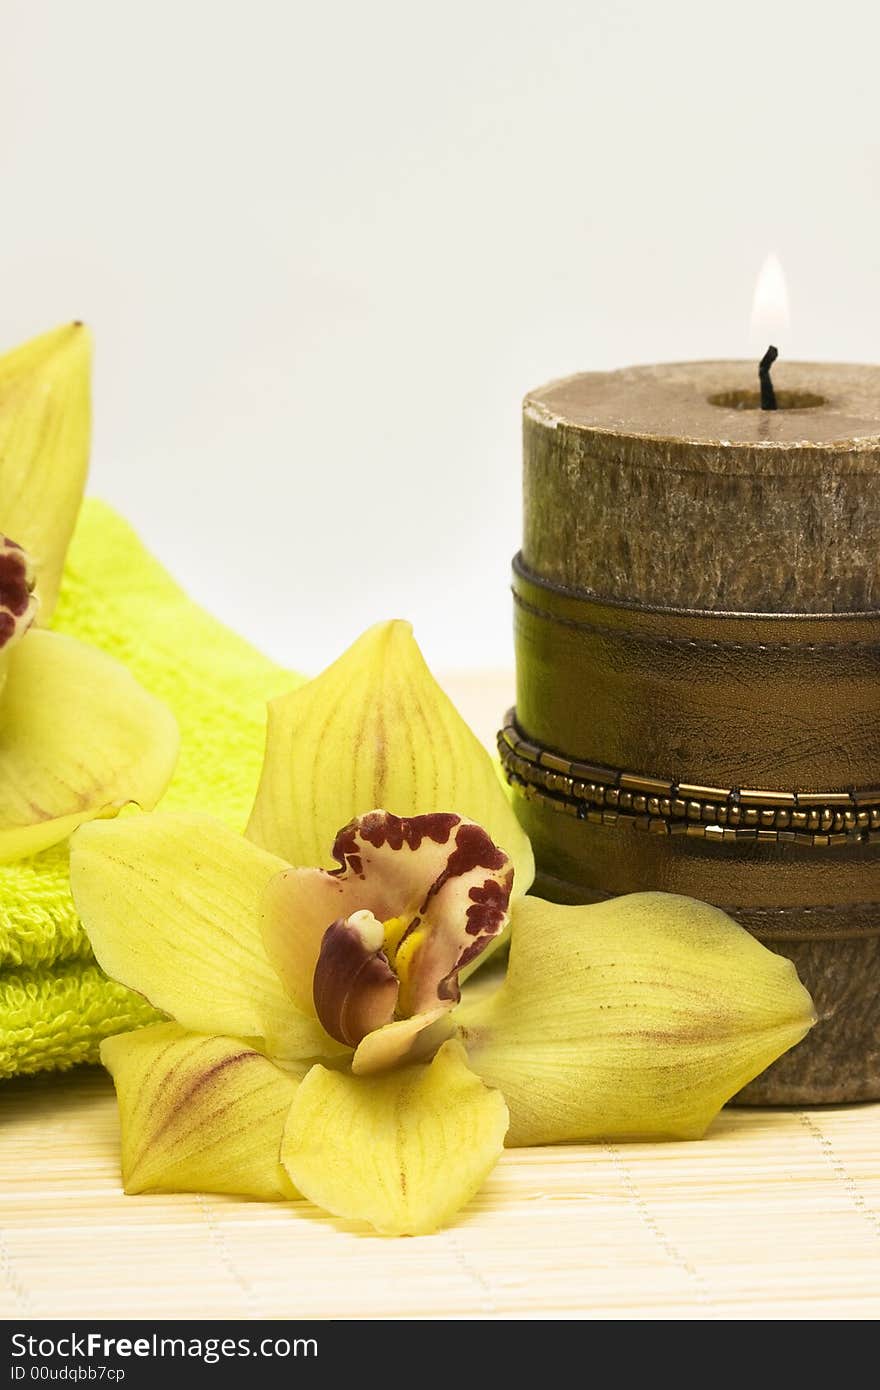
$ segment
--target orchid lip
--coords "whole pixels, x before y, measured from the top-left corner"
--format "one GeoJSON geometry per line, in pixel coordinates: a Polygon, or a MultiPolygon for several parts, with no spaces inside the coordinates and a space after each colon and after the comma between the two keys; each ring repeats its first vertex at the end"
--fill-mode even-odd
{"type": "MultiPolygon", "coordinates": [[[[335,1040],[354,1049],[374,1030],[451,1010],[459,1001],[458,972],[483,952],[505,924],[514,873],[508,857],[479,825],[451,813],[401,818],[376,810],[351,822],[337,835],[333,853],[341,867],[333,872],[309,871],[311,910],[325,897],[336,907],[346,901],[349,911],[321,931],[311,981],[311,1000],[321,1026],[335,1040]]],[[[423,1023],[405,1033],[413,1041],[423,1023]]],[[[283,933],[294,916],[288,919],[277,923],[283,933]]],[[[300,912],[307,906],[300,896],[300,912]]]]}

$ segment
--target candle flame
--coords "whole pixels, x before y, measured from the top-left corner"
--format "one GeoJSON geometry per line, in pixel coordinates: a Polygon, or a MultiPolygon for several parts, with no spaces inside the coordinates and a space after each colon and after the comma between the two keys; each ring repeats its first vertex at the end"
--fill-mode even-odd
{"type": "Polygon", "coordinates": [[[750,338],[753,354],[761,355],[770,343],[784,351],[790,332],[789,300],[785,276],[779,257],[772,252],[767,255],[757,279],[752,309],[750,338]]]}

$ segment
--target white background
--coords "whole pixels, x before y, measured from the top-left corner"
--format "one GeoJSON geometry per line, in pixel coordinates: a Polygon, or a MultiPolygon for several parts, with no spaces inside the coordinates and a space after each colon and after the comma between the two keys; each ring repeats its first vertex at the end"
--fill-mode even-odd
{"type": "Polygon", "coordinates": [[[67,318],[85,317],[98,337],[93,488],[123,509],[191,592],[282,660],[312,670],[329,660],[366,624],[389,615],[412,617],[429,659],[445,668],[510,662],[508,563],[519,542],[519,400],[528,387],[574,370],[653,360],[747,354],[753,280],[767,250],[776,248],[787,270],[794,314],[789,356],[880,359],[880,9],[873,0],[632,3],[372,0],[368,3],[0,0],[0,338],[8,345],[67,318]]]}

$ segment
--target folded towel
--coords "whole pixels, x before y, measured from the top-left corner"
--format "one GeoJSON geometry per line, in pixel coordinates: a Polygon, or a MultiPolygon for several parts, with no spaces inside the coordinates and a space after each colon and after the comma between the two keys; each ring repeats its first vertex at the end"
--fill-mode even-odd
{"type": "MultiPolygon", "coordinates": [[[[256,788],[263,751],[266,700],[300,683],[303,679],[281,669],[191,601],[143,546],[127,523],[103,503],[89,499],[83,509],[68,557],[61,595],[53,626],[102,648],[126,664],[145,687],[164,700],[175,713],[181,730],[181,757],[162,807],[204,809],[239,830],[244,827],[256,788]]],[[[28,860],[0,867],[0,1078],[97,1060],[99,1042],[105,1037],[157,1017],[141,997],[106,979],[96,965],[69,894],[65,845],[28,860]]]]}

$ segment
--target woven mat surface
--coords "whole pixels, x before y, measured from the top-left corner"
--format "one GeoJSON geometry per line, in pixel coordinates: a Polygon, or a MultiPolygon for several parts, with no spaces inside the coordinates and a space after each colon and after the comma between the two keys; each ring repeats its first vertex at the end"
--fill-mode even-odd
{"type": "Polygon", "coordinates": [[[456,1226],[435,1236],[389,1241],[323,1215],[304,1202],[274,1205],[210,1196],[124,1196],[119,1188],[116,1108],[109,1080],[97,1069],[81,1069],[72,1074],[6,1082],[0,1147],[0,1312],[4,1318],[167,1317],[530,1317],[739,1319],[874,1318],[880,1314],[880,1105],[810,1111],[727,1110],[700,1144],[582,1146],[510,1151],[456,1226]]]}

